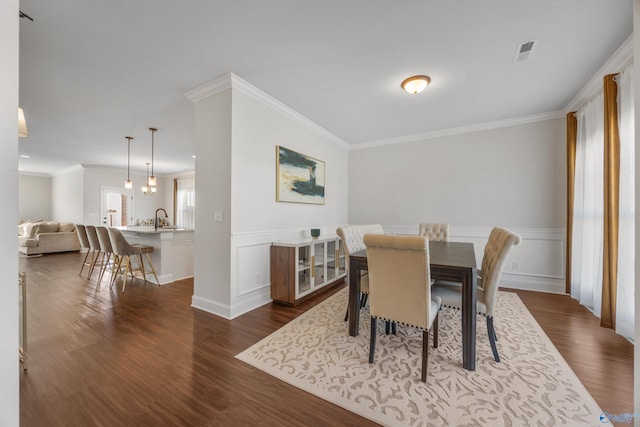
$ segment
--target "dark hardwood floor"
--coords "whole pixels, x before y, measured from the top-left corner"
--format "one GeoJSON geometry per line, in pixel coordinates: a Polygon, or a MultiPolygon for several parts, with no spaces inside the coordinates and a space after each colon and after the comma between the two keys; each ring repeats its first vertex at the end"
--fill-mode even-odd
{"type": "MultiPolygon", "coordinates": [[[[28,370],[21,374],[21,426],[250,426],[365,426],[374,424],[367,420],[280,381],[235,359],[234,355],[266,336],[334,292],[340,287],[293,308],[268,304],[231,321],[191,308],[193,280],[185,280],[159,287],[136,280],[123,294],[118,290],[109,290],[107,277],[100,288],[96,288],[96,272],[91,280],[77,276],[83,255],[76,253],[46,255],[38,258],[20,258],[20,271],[27,271],[28,295],[28,370]]],[[[568,297],[518,291],[519,295],[602,408],[611,413],[633,412],[633,346],[611,331],[600,328],[597,319],[568,297]]]]}

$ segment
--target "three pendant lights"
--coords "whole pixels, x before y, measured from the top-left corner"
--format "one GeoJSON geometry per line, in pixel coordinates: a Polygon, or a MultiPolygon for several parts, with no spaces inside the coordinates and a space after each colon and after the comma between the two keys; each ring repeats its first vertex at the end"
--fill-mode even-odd
{"type": "MultiPolygon", "coordinates": [[[[145,163],[146,167],[146,180],[145,184],[141,189],[144,195],[154,195],[157,190],[156,183],[157,185],[157,180],[154,174],[154,135],[157,130],[156,128],[148,128],[151,132],[151,163],[145,163]],[[151,175],[149,175],[149,165],[151,165],[151,175]]],[[[134,137],[127,136],[128,152],[127,174],[127,178],[125,181],[125,188],[130,189],[134,186],[130,178],[131,142],[134,137]]]]}

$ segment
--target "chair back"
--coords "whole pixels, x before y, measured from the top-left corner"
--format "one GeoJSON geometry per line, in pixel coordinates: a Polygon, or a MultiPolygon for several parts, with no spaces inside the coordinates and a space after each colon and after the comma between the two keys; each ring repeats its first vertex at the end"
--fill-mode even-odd
{"type": "Polygon", "coordinates": [[[339,227],[336,231],[337,234],[342,240],[345,253],[345,257],[346,265],[349,266],[349,254],[357,252],[366,249],[364,241],[364,234],[384,234],[383,227],[379,224],[369,224],[367,225],[354,225],[339,227]]]}
{"type": "Polygon", "coordinates": [[[96,228],[95,226],[87,225],[85,227],[87,236],[89,243],[90,249],[96,251],[100,251],[101,249],[100,243],[97,235],[96,228]]]}
{"type": "Polygon", "coordinates": [[[484,291],[484,302],[488,316],[493,317],[496,297],[500,278],[505,265],[507,256],[512,247],[519,244],[522,240],[520,236],[507,229],[499,227],[494,227],[491,232],[484,251],[481,270],[481,284],[484,291]]]}
{"type": "Polygon", "coordinates": [[[429,242],[427,238],[420,236],[401,236],[366,234],[363,239],[367,249],[370,293],[370,304],[371,316],[400,323],[425,330],[429,330],[429,324],[431,301],[429,255],[429,242]]]}
{"type": "Polygon", "coordinates": [[[126,240],[119,229],[112,228],[107,228],[113,251],[113,253],[119,256],[125,256],[134,254],[133,248],[131,246],[126,240]]]}
{"type": "Polygon", "coordinates": [[[427,238],[431,241],[448,241],[449,229],[449,224],[422,223],[419,226],[419,235],[427,238]]]}
{"type": "Polygon", "coordinates": [[[76,224],[75,226],[77,235],[80,242],[81,247],[84,249],[89,249],[90,247],[89,241],[87,235],[85,226],[80,224],[76,224]]]}
{"type": "Polygon", "coordinates": [[[103,226],[97,226],[96,229],[97,236],[100,244],[101,250],[106,253],[113,253],[113,250],[110,238],[108,232],[107,228],[103,226]]]}

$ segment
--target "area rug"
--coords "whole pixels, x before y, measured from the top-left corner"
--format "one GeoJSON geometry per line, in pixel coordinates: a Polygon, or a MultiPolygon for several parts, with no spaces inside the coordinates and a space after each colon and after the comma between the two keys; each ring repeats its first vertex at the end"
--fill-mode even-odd
{"type": "Polygon", "coordinates": [[[397,335],[384,335],[384,324],[380,321],[374,364],[368,364],[370,322],[368,308],[361,310],[359,337],[348,336],[344,314],[348,297],[346,288],[334,295],[236,356],[240,360],[301,389],[380,424],[391,426],[559,426],[598,425],[601,410],[515,293],[498,292],[495,324],[501,363],[494,362],[488,340],[485,319],[478,316],[477,361],[475,372],[462,369],[460,311],[443,309],[440,315],[439,347],[435,349],[430,345],[427,384],[420,382],[421,350],[422,334],[409,328],[398,327],[397,335]]]}

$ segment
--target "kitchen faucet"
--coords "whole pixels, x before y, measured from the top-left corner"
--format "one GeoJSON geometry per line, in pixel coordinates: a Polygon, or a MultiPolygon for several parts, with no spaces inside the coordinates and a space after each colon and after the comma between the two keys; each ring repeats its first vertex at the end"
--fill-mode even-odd
{"type": "Polygon", "coordinates": [[[155,212],[155,223],[154,221],[155,226],[155,230],[159,229],[158,228],[158,212],[161,211],[164,213],[166,219],[167,217],[168,219],[168,214],[164,208],[157,208],[155,212]]]}

